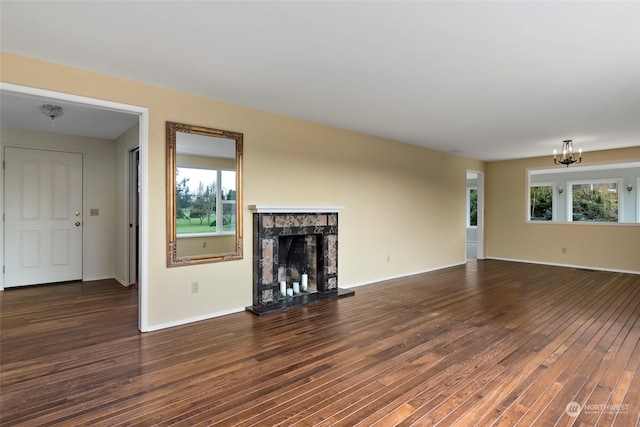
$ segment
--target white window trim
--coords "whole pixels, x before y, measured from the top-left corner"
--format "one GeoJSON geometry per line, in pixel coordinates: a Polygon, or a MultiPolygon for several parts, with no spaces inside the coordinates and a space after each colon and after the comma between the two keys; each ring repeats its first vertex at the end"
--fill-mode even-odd
{"type": "Polygon", "coordinates": [[[636,219],[637,223],[640,223],[640,176],[638,176],[635,188],[636,194],[636,219]]]}
{"type": "MultiPolygon", "coordinates": [[[[572,189],[573,185],[592,184],[617,183],[618,193],[618,219],[615,223],[622,223],[620,216],[624,211],[623,206],[623,199],[625,198],[620,195],[624,188],[622,178],[612,178],[610,179],[595,179],[579,180],[567,181],[565,192],[567,192],[566,197],[566,218],[567,222],[575,222],[573,219],[573,191],[572,189]]],[[[594,221],[578,221],[576,222],[581,224],[590,223],[596,223],[600,224],[600,222],[594,221]]],[[[607,223],[611,224],[614,222],[609,222],[607,223]]]]}
{"type": "Polygon", "coordinates": [[[208,237],[220,237],[230,235],[235,235],[235,232],[222,232],[220,233],[202,233],[182,234],[176,235],[176,239],[187,238],[208,237]]]}

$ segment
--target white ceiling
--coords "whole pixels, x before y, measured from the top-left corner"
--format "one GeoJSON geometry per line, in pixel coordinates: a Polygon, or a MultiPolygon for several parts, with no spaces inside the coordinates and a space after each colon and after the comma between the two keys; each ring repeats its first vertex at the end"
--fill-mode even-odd
{"type": "MultiPolygon", "coordinates": [[[[410,1],[295,2],[95,1],[1,1],[0,6],[1,50],[222,100],[342,128],[484,160],[493,160],[548,155],[566,139],[573,139],[575,146],[587,151],[640,145],[640,1],[410,1]]],[[[62,119],[74,120],[70,110],[62,119]]],[[[210,126],[220,127],[212,116],[210,126]]]]}
{"type": "Polygon", "coordinates": [[[28,94],[18,93],[3,89],[0,93],[0,125],[14,128],[83,136],[107,139],[116,139],[139,120],[136,114],[128,114],[103,108],[91,107],[82,104],[28,94]],[[63,115],[53,120],[42,112],[42,107],[45,103],[63,107],[63,115]]]}

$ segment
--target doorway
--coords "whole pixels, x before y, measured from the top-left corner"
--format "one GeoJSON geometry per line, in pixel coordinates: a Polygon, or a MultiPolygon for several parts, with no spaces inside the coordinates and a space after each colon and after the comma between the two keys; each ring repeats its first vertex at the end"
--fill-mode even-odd
{"type": "Polygon", "coordinates": [[[82,185],[83,158],[82,153],[78,153],[17,147],[4,147],[5,171],[5,235],[4,239],[5,265],[5,287],[11,287],[82,279],[83,208],[82,197],[82,185]]]}
{"type": "Polygon", "coordinates": [[[466,187],[465,191],[466,197],[466,231],[465,260],[484,259],[484,173],[479,171],[470,170],[466,170],[466,187]]]}
{"type": "MultiPolygon", "coordinates": [[[[141,107],[40,89],[0,82],[0,92],[3,96],[3,101],[12,96],[29,101],[58,101],[72,108],[81,110],[114,115],[133,116],[138,125],[136,144],[138,148],[137,153],[137,166],[138,188],[137,205],[135,209],[138,213],[137,254],[134,267],[127,265],[119,277],[128,278],[132,268],[137,276],[135,281],[138,285],[138,304],[139,330],[148,331],[148,290],[147,286],[148,268],[147,254],[148,250],[148,225],[147,221],[148,203],[146,195],[148,180],[148,109],[141,107]]],[[[129,191],[124,187],[120,187],[115,190],[117,197],[123,200],[124,209],[116,215],[121,217],[124,224],[129,225],[129,191]]],[[[129,253],[129,227],[118,227],[117,232],[124,236],[116,245],[115,250],[117,254],[129,253]]],[[[0,239],[3,243],[0,247],[0,256],[7,261],[7,252],[4,248],[7,235],[4,229],[0,229],[0,239]]],[[[4,191],[0,191],[0,204],[6,209],[8,201],[5,197],[4,191]]],[[[3,102],[3,127],[5,117],[10,117],[9,110],[7,103],[3,102]]],[[[7,274],[3,274],[0,281],[0,290],[4,289],[7,274]]],[[[5,178],[3,173],[0,177],[0,188],[4,189],[5,178]]],[[[55,126],[64,127],[61,121],[55,123],[55,126]]],[[[83,192],[92,190],[84,187],[83,192]]],[[[19,129],[30,129],[26,127],[19,129]]],[[[126,259],[131,260],[131,256],[126,259]]]]}

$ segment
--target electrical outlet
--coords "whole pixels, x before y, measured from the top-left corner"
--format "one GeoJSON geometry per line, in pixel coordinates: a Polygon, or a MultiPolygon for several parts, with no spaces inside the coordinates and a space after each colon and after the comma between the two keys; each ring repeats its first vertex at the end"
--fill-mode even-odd
{"type": "Polygon", "coordinates": [[[206,241],[202,241],[201,246],[202,248],[206,248],[206,241]]]}
{"type": "Polygon", "coordinates": [[[562,253],[567,253],[567,248],[566,247],[562,247],[562,253]]]}
{"type": "Polygon", "coordinates": [[[194,293],[198,293],[199,291],[199,282],[196,281],[191,283],[191,292],[194,293]]]}
{"type": "Polygon", "coordinates": [[[388,254],[387,257],[387,263],[390,263],[390,254],[388,254]]]}

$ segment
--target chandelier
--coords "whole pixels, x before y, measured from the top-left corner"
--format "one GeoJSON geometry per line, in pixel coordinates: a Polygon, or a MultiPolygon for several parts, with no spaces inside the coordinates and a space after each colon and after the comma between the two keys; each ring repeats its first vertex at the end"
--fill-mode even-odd
{"type": "Polygon", "coordinates": [[[46,104],[42,105],[42,111],[46,116],[50,117],[52,121],[56,118],[60,117],[64,114],[63,107],[55,105],[49,104],[46,104]]]}
{"type": "Polygon", "coordinates": [[[554,148],[554,164],[558,165],[560,164],[568,166],[574,163],[580,163],[582,160],[582,150],[580,147],[578,158],[574,155],[572,140],[564,140],[563,142],[560,160],[558,160],[557,152],[554,148]]]}

